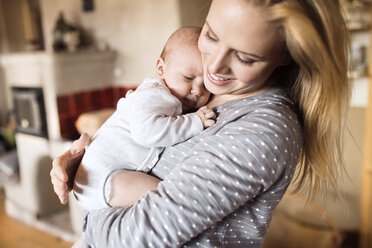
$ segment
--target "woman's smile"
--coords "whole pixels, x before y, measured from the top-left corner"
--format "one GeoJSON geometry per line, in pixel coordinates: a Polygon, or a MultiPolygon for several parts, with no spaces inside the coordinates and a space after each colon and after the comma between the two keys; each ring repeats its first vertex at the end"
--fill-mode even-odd
{"type": "Polygon", "coordinates": [[[207,71],[207,76],[210,81],[217,86],[223,86],[228,84],[234,80],[231,78],[227,78],[221,77],[207,71]]]}
{"type": "Polygon", "coordinates": [[[265,6],[257,6],[238,0],[214,0],[199,39],[198,46],[202,54],[205,87],[214,95],[213,100],[217,95],[222,103],[224,97],[226,101],[244,98],[249,95],[256,94],[267,88],[271,83],[270,78],[277,68],[284,65],[285,46],[283,38],[276,26],[266,20],[265,6]],[[225,4],[230,1],[234,1],[234,4],[225,4]]]}

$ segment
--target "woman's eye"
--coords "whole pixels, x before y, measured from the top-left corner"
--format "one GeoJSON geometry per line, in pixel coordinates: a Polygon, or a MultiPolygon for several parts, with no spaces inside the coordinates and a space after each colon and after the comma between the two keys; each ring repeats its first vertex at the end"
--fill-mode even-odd
{"type": "Polygon", "coordinates": [[[250,59],[242,59],[236,52],[236,56],[239,62],[245,65],[251,65],[257,61],[250,59]]]}
{"type": "Polygon", "coordinates": [[[205,36],[207,39],[213,41],[217,41],[217,38],[212,37],[210,33],[207,31],[206,30],[205,36]]]}

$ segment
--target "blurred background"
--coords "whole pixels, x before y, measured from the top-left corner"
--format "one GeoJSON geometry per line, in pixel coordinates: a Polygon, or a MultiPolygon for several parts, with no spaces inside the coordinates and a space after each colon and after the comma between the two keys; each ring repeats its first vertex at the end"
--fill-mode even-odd
{"type": "MultiPolygon", "coordinates": [[[[82,210],[71,197],[68,205],[62,206],[53,192],[49,175],[52,159],[63,152],[82,131],[92,136],[97,129],[114,110],[117,100],[129,90],[137,87],[145,77],[154,75],[156,61],[168,36],[178,27],[187,25],[202,26],[208,11],[211,0],[52,0],[0,0],[0,244],[1,248],[20,247],[69,247],[80,234],[80,217],[82,210]]],[[[290,247],[372,247],[372,162],[372,114],[371,99],[369,58],[371,41],[370,36],[371,2],[367,0],[343,0],[343,5],[351,38],[349,79],[353,90],[348,116],[344,116],[348,126],[344,134],[344,147],[347,176],[340,179],[341,200],[336,198],[336,192],[328,192],[327,197],[321,197],[319,201],[305,205],[303,195],[286,195],[274,214],[273,220],[263,247],[267,248],[290,247]]]]}

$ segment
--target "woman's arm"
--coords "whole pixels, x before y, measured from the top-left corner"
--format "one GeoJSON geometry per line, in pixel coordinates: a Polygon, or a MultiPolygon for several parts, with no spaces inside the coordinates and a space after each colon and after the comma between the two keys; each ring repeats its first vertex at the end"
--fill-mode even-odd
{"type": "MultiPolygon", "coordinates": [[[[60,156],[53,160],[53,166],[50,174],[54,190],[63,205],[67,203],[67,195],[72,189],[73,182],[85,150],[84,149],[89,143],[89,137],[84,132],[78,140],[74,141],[70,149],[60,156]]],[[[140,172],[132,171],[121,171],[116,174],[111,183],[116,185],[112,189],[110,197],[109,204],[114,207],[123,206],[129,206],[133,204],[150,190],[155,190],[160,180],[157,178],[140,172]]]]}
{"type": "MultiPolygon", "coordinates": [[[[210,136],[195,146],[192,153],[161,182],[156,190],[148,192],[145,196],[131,207],[125,209],[117,208],[88,213],[85,217],[84,233],[86,242],[91,245],[95,244],[102,247],[123,245],[127,247],[177,247],[197,236],[205,230],[239,208],[262,192],[267,191],[276,181],[280,177],[287,166],[295,166],[295,157],[288,158],[286,150],[298,156],[299,149],[292,147],[292,140],[300,141],[299,134],[291,129],[285,130],[280,128],[274,132],[268,132],[269,125],[261,119],[254,123],[255,132],[251,132],[249,128],[237,124],[223,130],[220,135],[210,136]],[[285,141],[287,136],[290,142],[285,141]],[[279,151],[273,148],[280,147],[279,151]],[[102,223],[98,227],[97,222],[102,223]]],[[[266,212],[251,213],[252,219],[259,218],[270,218],[273,209],[267,209],[266,212]]],[[[283,127],[286,123],[281,122],[277,123],[272,119],[275,127],[283,127]]]]}
{"type": "MultiPolygon", "coordinates": [[[[89,138],[87,134],[83,133],[79,139],[73,142],[71,148],[61,155],[53,160],[53,166],[50,174],[54,190],[63,205],[67,203],[67,195],[72,189],[72,187],[77,170],[80,164],[85,151],[84,149],[89,143],[89,138]]],[[[132,171],[121,171],[116,174],[111,183],[116,185],[112,189],[110,197],[109,204],[114,207],[123,206],[129,206],[133,204],[150,190],[155,190],[160,180],[157,178],[140,172],[132,171]]]]}
{"type": "MultiPolygon", "coordinates": [[[[175,168],[169,176],[159,183],[157,190],[148,192],[145,196],[131,207],[124,209],[119,208],[90,212],[85,217],[86,224],[83,228],[85,243],[101,247],[119,247],[119,245],[126,247],[177,247],[193,238],[238,208],[248,200],[252,199],[264,188],[259,177],[252,178],[248,176],[255,173],[255,168],[243,168],[239,161],[234,162],[233,157],[227,157],[232,150],[227,147],[224,154],[223,149],[218,149],[217,153],[212,155],[215,159],[211,159],[210,151],[199,145],[196,150],[197,154],[190,157],[182,163],[180,167],[175,168]],[[219,153],[227,158],[219,159],[219,153]],[[103,223],[98,225],[95,223],[103,223]]],[[[217,143],[225,144],[229,140],[227,136],[217,143]]]]}

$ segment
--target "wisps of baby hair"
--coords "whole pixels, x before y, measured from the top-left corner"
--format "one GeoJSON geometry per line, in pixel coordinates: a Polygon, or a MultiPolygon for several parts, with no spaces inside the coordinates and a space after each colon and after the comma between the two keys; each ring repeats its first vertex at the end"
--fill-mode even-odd
{"type": "Polygon", "coordinates": [[[181,44],[197,46],[198,40],[202,29],[199,27],[186,26],[178,29],[169,37],[164,47],[160,56],[165,62],[167,57],[170,54],[173,49],[175,49],[179,48],[180,43],[181,44]]]}

